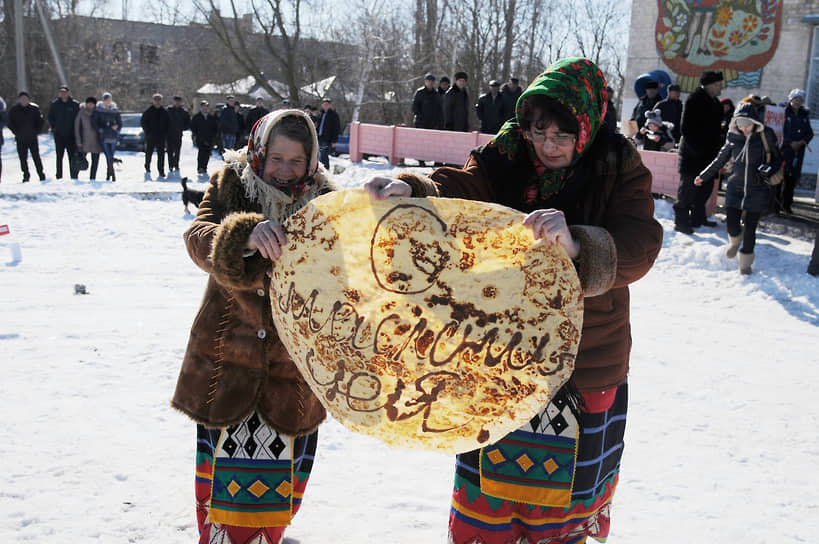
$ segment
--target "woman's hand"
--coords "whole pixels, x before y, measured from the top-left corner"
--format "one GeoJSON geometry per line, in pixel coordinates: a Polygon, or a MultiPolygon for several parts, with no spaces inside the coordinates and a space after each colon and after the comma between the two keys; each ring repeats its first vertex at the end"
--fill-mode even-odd
{"type": "Polygon", "coordinates": [[[573,238],[566,222],[565,217],[562,211],[554,209],[545,209],[532,212],[524,219],[523,224],[532,228],[535,239],[543,239],[547,244],[551,245],[558,243],[564,248],[571,259],[577,258],[580,252],[580,245],[573,238]]]}
{"type": "Polygon", "coordinates": [[[697,186],[702,186],[704,182],[703,178],[699,177],[701,176],[696,176],[694,183],[697,186]]]}
{"type": "Polygon", "coordinates": [[[266,220],[257,224],[251,233],[245,246],[249,250],[258,250],[262,257],[272,260],[278,259],[282,253],[282,248],[287,242],[284,232],[279,224],[274,221],[266,220]]]}
{"type": "Polygon", "coordinates": [[[412,193],[412,189],[410,185],[403,181],[391,178],[380,176],[374,176],[367,181],[363,186],[373,200],[382,200],[391,196],[404,197],[410,197],[412,193]]]}

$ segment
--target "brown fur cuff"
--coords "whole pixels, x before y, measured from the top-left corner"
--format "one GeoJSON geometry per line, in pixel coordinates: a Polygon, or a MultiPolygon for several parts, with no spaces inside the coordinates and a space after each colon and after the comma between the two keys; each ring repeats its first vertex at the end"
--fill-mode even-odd
{"type": "Polygon", "coordinates": [[[243,256],[246,242],[256,225],[265,219],[260,213],[240,212],[226,216],[215,235],[210,256],[213,264],[212,275],[217,282],[226,286],[241,289],[248,289],[253,287],[263,279],[265,269],[269,267],[270,263],[258,254],[246,258],[243,256]]]}
{"type": "Polygon", "coordinates": [[[612,287],[616,279],[617,263],[617,255],[615,243],[611,235],[604,229],[600,227],[581,225],[575,225],[570,227],[571,234],[580,245],[580,254],[575,260],[577,271],[585,297],[591,297],[603,294],[612,287]]]}
{"type": "Polygon", "coordinates": [[[425,197],[430,196],[437,197],[439,194],[436,184],[428,177],[417,174],[405,172],[402,172],[395,176],[398,180],[406,182],[412,187],[412,197],[425,197]]]}

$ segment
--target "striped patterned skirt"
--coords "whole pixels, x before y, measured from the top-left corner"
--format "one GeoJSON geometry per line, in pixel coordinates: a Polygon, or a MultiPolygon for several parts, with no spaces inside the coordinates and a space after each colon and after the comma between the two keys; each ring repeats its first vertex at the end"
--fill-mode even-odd
{"type": "Polygon", "coordinates": [[[587,408],[577,410],[566,391],[562,389],[549,404],[525,426],[492,445],[457,456],[455,481],[449,524],[449,543],[454,544],[583,544],[590,537],[605,543],[610,527],[610,503],[617,484],[624,437],[627,406],[627,383],[601,394],[584,395],[587,408]]]}
{"type": "Polygon", "coordinates": [[[312,467],[317,443],[317,431],[307,436],[294,437],[279,433],[268,426],[254,412],[238,425],[217,429],[209,429],[197,424],[196,482],[197,519],[201,544],[232,544],[236,543],[277,544],[282,540],[284,530],[299,509],[312,467]]]}

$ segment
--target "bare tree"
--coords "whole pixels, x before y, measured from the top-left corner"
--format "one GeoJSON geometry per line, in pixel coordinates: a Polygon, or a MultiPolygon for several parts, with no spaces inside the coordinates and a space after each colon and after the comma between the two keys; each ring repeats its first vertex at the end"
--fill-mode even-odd
{"type": "Polygon", "coordinates": [[[207,0],[206,4],[199,0],[195,0],[196,9],[204,15],[211,28],[236,62],[262,86],[271,96],[282,99],[281,93],[270,84],[261,66],[262,56],[258,54],[258,48],[261,44],[267,53],[275,59],[288,90],[289,98],[295,103],[299,100],[298,65],[301,34],[301,0],[250,0],[249,4],[252,14],[240,15],[236,0],[229,0],[231,17],[223,17],[218,8],[215,0],[207,0]],[[261,32],[261,43],[258,43],[253,27],[258,27],[261,32]]]}

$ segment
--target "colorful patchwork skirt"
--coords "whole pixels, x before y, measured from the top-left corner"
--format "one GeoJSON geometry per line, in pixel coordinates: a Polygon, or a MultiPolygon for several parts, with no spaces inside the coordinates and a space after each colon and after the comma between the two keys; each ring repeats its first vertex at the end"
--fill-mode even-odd
{"type": "Polygon", "coordinates": [[[317,431],[307,436],[294,437],[279,433],[268,426],[254,412],[238,425],[217,429],[209,429],[198,424],[195,486],[200,544],[277,544],[281,541],[284,530],[299,509],[312,467],[317,443],[317,431]]]}
{"type": "MultiPolygon", "coordinates": [[[[511,433],[492,445],[457,456],[455,481],[449,524],[449,540],[451,544],[583,544],[590,536],[603,543],[608,536],[610,523],[610,502],[617,484],[624,437],[627,406],[627,384],[607,392],[608,398],[600,411],[577,410],[564,389],[558,392],[550,403],[524,427],[511,433]]],[[[599,396],[586,406],[600,405],[599,396]]]]}

